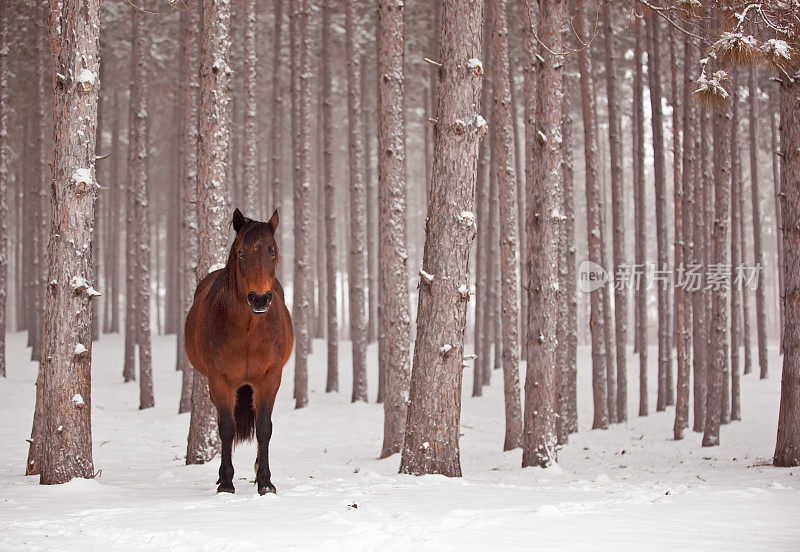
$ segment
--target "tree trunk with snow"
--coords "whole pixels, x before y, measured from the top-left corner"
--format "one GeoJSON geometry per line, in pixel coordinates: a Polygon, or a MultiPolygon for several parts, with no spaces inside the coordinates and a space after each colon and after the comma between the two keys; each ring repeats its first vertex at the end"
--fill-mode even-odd
{"type": "MultiPolygon", "coordinates": [[[[577,346],[578,342],[577,321],[575,223],[575,191],[573,153],[573,126],[574,122],[571,104],[570,84],[575,80],[569,69],[574,65],[568,62],[564,78],[564,94],[561,125],[562,133],[562,192],[564,224],[559,234],[561,263],[559,287],[564,295],[563,302],[565,309],[563,331],[558,334],[564,341],[564,352],[559,356],[561,401],[560,408],[560,416],[565,434],[574,433],[578,431],[577,402],[577,346]]],[[[558,346],[562,346],[560,338],[558,346]]]]}
{"type": "MultiPolygon", "coordinates": [[[[565,1],[553,1],[540,4],[537,36],[529,25],[525,32],[526,48],[530,56],[529,64],[536,65],[537,38],[550,48],[541,50],[536,73],[536,83],[526,82],[526,91],[535,91],[535,99],[530,97],[526,101],[526,174],[527,184],[526,211],[527,258],[529,281],[528,295],[529,299],[525,393],[522,466],[548,467],[557,461],[556,445],[557,441],[556,421],[558,414],[556,353],[556,308],[558,281],[558,243],[560,217],[552,216],[558,205],[562,158],[561,137],[564,57],[552,54],[563,52],[565,48],[562,28],[566,22],[565,1]]],[[[533,78],[534,72],[529,70],[525,78],[533,78]]]]}
{"type": "Polygon", "coordinates": [[[308,404],[308,357],[311,352],[311,331],[313,323],[313,282],[311,262],[311,172],[310,137],[310,64],[309,5],[308,0],[292,0],[290,4],[292,24],[291,32],[292,50],[292,88],[293,180],[294,235],[293,322],[296,341],[295,355],[295,408],[302,408],[308,404]]]}
{"type": "MultiPolygon", "coordinates": [[[[719,446],[719,435],[723,389],[727,383],[723,378],[728,360],[728,349],[727,290],[723,284],[711,290],[712,298],[712,310],[708,326],[709,330],[708,365],[708,393],[703,440],[703,446],[719,446]]],[[[729,220],[731,173],[731,113],[729,105],[713,114],[714,194],[714,215],[712,253],[712,263],[722,266],[728,265],[727,245],[729,220]]]]}
{"type": "MultiPolygon", "coordinates": [[[[586,169],[586,190],[588,257],[590,262],[602,266],[601,221],[600,213],[601,205],[600,185],[598,178],[598,156],[594,98],[592,91],[592,68],[589,50],[583,47],[577,55],[579,69],[584,135],[584,154],[586,169]]],[[[607,360],[605,348],[604,313],[601,288],[590,292],[591,312],[590,323],[592,358],[592,384],[594,403],[593,429],[606,428],[609,422],[607,398],[607,360]]],[[[575,2],[575,22],[576,32],[581,41],[588,38],[585,8],[582,2],[575,2]]]]}
{"type": "Polygon", "coordinates": [[[327,363],[326,392],[339,391],[338,357],[339,341],[338,308],[337,300],[338,294],[337,271],[338,266],[336,212],[336,190],[333,178],[333,129],[331,68],[332,64],[331,41],[331,0],[324,0],[322,16],[322,66],[321,71],[323,108],[322,106],[323,142],[323,163],[325,194],[326,273],[327,289],[327,363]]]}
{"type": "MultiPolygon", "coordinates": [[[[226,179],[228,146],[230,135],[228,124],[230,69],[230,0],[204,0],[202,15],[200,69],[200,102],[198,138],[197,185],[198,259],[196,273],[198,282],[208,274],[215,265],[224,264],[228,250],[228,236],[229,232],[226,202],[226,179]]],[[[213,458],[219,447],[215,409],[210,400],[206,378],[196,372],[193,379],[192,408],[187,447],[186,464],[202,464],[213,458]]]]}
{"type": "Polygon", "coordinates": [[[131,184],[135,189],[134,219],[135,223],[135,306],[136,310],[135,317],[136,332],[139,354],[140,410],[154,406],[150,325],[150,235],[148,193],[148,122],[146,82],[146,56],[148,39],[145,33],[145,15],[136,7],[132,5],[132,58],[135,62],[131,91],[131,100],[133,117],[133,165],[132,169],[133,179],[131,184]]]}
{"type": "Polygon", "coordinates": [[[182,372],[182,384],[179,413],[192,411],[192,396],[194,369],[189,362],[184,347],[185,341],[184,322],[192,305],[197,281],[198,234],[197,207],[198,113],[199,65],[198,33],[200,28],[200,7],[194,3],[181,13],[182,51],[183,58],[181,83],[183,87],[182,100],[182,116],[183,120],[181,140],[182,144],[182,210],[180,239],[182,256],[181,276],[183,281],[182,290],[182,318],[178,330],[178,365],[182,372]]]}
{"type": "MultiPolygon", "coordinates": [[[[783,353],[784,334],[785,328],[785,288],[783,222],[781,187],[779,172],[778,138],[777,123],[775,119],[779,119],[779,107],[775,106],[775,112],[770,114],[770,124],[773,182],[775,207],[777,265],[779,296],[780,333],[779,350],[783,353]]],[[[745,374],[750,373],[751,369],[749,345],[749,319],[748,314],[749,310],[743,300],[745,327],[745,346],[749,348],[745,352],[745,374]]],[[[746,301],[748,294],[744,293],[742,298],[746,301]]],[[[780,104],[779,99],[773,104],[780,104]]],[[[749,71],[755,71],[752,66],[749,71]]],[[[744,230],[741,235],[744,239],[744,230]]]]}
{"type": "Polygon", "coordinates": [[[780,467],[800,466],[800,225],[797,218],[800,213],[800,90],[799,75],[795,73],[793,82],[781,82],[780,89],[782,170],[781,174],[783,195],[782,211],[784,216],[784,252],[785,316],[784,355],[777,439],[773,465],[780,467]]]}
{"type": "Polygon", "coordinates": [[[456,0],[443,0],[442,34],[439,61],[442,65],[438,90],[437,120],[434,126],[434,152],[424,255],[420,281],[416,338],[408,415],[400,468],[400,473],[419,474],[439,473],[448,476],[461,476],[459,444],[462,371],[464,360],[464,335],[469,294],[469,256],[476,229],[473,211],[479,142],[486,129],[485,122],[476,109],[480,104],[483,67],[479,59],[483,3],[479,0],[467,3],[456,0]]]}
{"type": "Polygon", "coordinates": [[[381,362],[385,369],[384,414],[384,437],[380,457],[384,458],[401,451],[405,432],[411,371],[410,358],[411,320],[409,308],[408,277],[406,243],[406,200],[405,149],[406,131],[404,93],[404,2],[400,0],[380,0],[378,7],[378,55],[379,93],[380,120],[378,141],[379,163],[378,171],[380,212],[379,221],[379,293],[382,300],[380,337],[383,341],[381,362]]]}
{"type": "Polygon", "coordinates": [[[494,98],[493,116],[497,134],[494,151],[497,162],[496,178],[498,182],[500,218],[500,262],[502,362],[504,384],[505,434],[503,450],[511,450],[521,445],[522,417],[520,398],[518,330],[519,332],[519,309],[516,254],[517,246],[517,186],[513,142],[513,126],[511,104],[507,10],[507,0],[492,0],[492,57],[494,64],[493,92],[494,98]]]}
{"type": "Polygon", "coordinates": [[[359,87],[361,66],[358,51],[360,28],[355,4],[349,1],[346,5],[346,40],[349,137],[348,141],[350,177],[350,260],[348,277],[349,283],[350,329],[352,344],[353,368],[353,382],[352,401],[367,401],[366,347],[367,343],[366,324],[366,285],[365,278],[367,273],[366,192],[363,176],[364,155],[361,128],[361,100],[359,87]]]}
{"type": "Polygon", "coordinates": [[[94,208],[98,187],[95,177],[95,149],[99,79],[99,0],[61,0],[52,2],[50,8],[50,48],[53,74],[54,110],[53,173],[50,218],[50,239],[48,245],[48,267],[44,322],[42,328],[42,359],[40,368],[43,378],[42,446],[40,480],[43,485],[64,483],[76,477],[89,478],[93,476],[91,421],[91,302],[96,293],[84,275],[91,274],[90,257],[85,254],[91,243],[94,218],[94,208]]]}

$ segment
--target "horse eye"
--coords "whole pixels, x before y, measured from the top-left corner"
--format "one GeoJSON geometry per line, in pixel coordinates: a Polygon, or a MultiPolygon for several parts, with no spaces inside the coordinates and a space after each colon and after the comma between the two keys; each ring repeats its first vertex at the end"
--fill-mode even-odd
{"type": "Polygon", "coordinates": [[[238,250],[237,254],[240,259],[244,259],[245,257],[245,252],[243,249],[239,249],[241,250],[238,250]]]}

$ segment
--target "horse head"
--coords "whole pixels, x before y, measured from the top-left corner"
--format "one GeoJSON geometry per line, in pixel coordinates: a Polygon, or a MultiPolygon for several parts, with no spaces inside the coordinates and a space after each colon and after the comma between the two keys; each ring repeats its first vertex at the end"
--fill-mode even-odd
{"type": "Polygon", "coordinates": [[[250,310],[256,314],[262,314],[267,312],[272,301],[279,255],[277,244],[274,236],[279,220],[277,209],[267,223],[256,221],[245,217],[237,207],[233,215],[233,227],[236,232],[236,237],[231,248],[227,266],[231,270],[238,293],[247,300],[250,310]]]}

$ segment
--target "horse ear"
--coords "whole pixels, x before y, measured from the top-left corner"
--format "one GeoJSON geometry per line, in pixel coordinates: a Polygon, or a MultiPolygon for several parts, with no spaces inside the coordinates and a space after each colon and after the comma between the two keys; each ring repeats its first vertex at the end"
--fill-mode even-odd
{"type": "Polygon", "coordinates": [[[273,233],[274,233],[278,226],[279,222],[279,217],[278,210],[275,210],[271,218],[269,219],[268,224],[273,233]]]}
{"type": "Polygon", "coordinates": [[[233,214],[233,218],[232,222],[234,230],[238,233],[244,226],[248,220],[241,212],[237,207],[233,214]]]}

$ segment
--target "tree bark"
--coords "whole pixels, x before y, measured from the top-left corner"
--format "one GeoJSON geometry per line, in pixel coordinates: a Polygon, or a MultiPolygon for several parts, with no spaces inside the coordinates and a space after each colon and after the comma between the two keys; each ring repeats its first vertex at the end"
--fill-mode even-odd
{"type": "Polygon", "coordinates": [[[461,389],[469,277],[469,254],[476,230],[473,211],[479,142],[486,129],[485,122],[476,110],[480,103],[483,66],[479,60],[483,3],[479,0],[467,3],[456,0],[443,0],[442,34],[439,60],[442,65],[438,93],[437,121],[434,126],[434,151],[423,266],[420,283],[416,338],[407,423],[400,468],[401,473],[418,474],[438,473],[448,476],[461,476],[459,446],[461,389]]]}
{"type": "MultiPolygon", "coordinates": [[[[731,256],[730,263],[732,268],[730,282],[730,388],[727,401],[723,392],[722,410],[721,414],[723,423],[741,419],[740,392],[740,357],[742,305],[741,298],[744,292],[744,287],[737,282],[736,274],[738,267],[743,266],[739,220],[743,217],[740,208],[740,198],[742,191],[741,153],[738,140],[739,118],[739,88],[738,69],[733,68],[732,90],[731,91],[732,119],[730,139],[731,157],[731,231],[730,246],[731,256]]],[[[723,386],[724,391],[728,389],[727,381],[723,386]]]]}
{"type": "Polygon", "coordinates": [[[54,153],[48,253],[48,282],[42,331],[42,359],[40,369],[43,376],[43,434],[40,483],[45,484],[64,483],[76,477],[91,478],[93,473],[91,422],[91,302],[96,292],[83,276],[91,273],[90,257],[84,254],[91,245],[95,203],[98,187],[95,177],[95,150],[99,80],[99,2],[91,0],[61,0],[50,3],[50,49],[54,75],[65,75],[64,79],[54,78],[54,153]]]}
{"type": "Polygon", "coordinates": [[[380,213],[379,222],[380,247],[379,252],[379,293],[382,300],[380,337],[383,341],[381,362],[385,368],[384,415],[384,437],[380,457],[384,458],[401,451],[405,432],[411,371],[410,358],[410,325],[406,239],[405,120],[404,85],[404,2],[400,0],[380,0],[378,4],[378,63],[380,120],[378,140],[379,164],[378,168],[380,213]]]}
{"type": "Polygon", "coordinates": [[[373,179],[372,162],[374,155],[372,141],[371,117],[370,112],[375,109],[370,103],[370,97],[369,90],[374,84],[367,69],[369,65],[369,57],[365,52],[369,44],[364,44],[361,49],[360,93],[361,97],[361,121],[362,140],[364,151],[364,182],[367,198],[366,206],[367,228],[367,343],[377,342],[378,336],[378,224],[377,217],[379,208],[377,179],[373,179]]]}
{"type": "MultiPolygon", "coordinates": [[[[602,7],[603,15],[607,97],[608,101],[609,141],[611,176],[612,211],[613,233],[613,268],[615,276],[625,263],[625,198],[622,159],[622,145],[621,112],[619,103],[614,40],[610,5],[606,1],[602,7]]],[[[617,422],[627,421],[627,367],[626,358],[627,336],[627,298],[628,292],[625,286],[614,286],[614,301],[615,311],[617,387],[616,394],[616,406],[617,422]]]]}
{"type": "Polygon", "coordinates": [[[349,1],[346,5],[346,39],[349,135],[348,143],[350,175],[350,257],[349,273],[350,329],[352,345],[353,367],[353,381],[352,402],[367,400],[366,347],[367,343],[366,322],[366,291],[365,279],[367,272],[366,199],[366,191],[363,179],[364,156],[361,129],[361,100],[359,92],[360,76],[361,69],[357,43],[360,32],[355,4],[349,1]]]}
{"type": "Polygon", "coordinates": [[[575,223],[575,192],[573,156],[573,118],[570,93],[573,76],[570,70],[572,63],[567,63],[567,70],[563,76],[564,88],[561,128],[562,132],[562,192],[564,224],[559,236],[562,263],[559,286],[564,295],[563,302],[565,309],[563,332],[559,332],[559,336],[563,337],[564,345],[563,356],[558,357],[562,368],[560,374],[561,402],[560,417],[563,421],[563,432],[559,432],[559,442],[567,442],[564,434],[575,433],[578,429],[577,402],[577,346],[578,342],[577,321],[575,223]]]}
{"type": "Polygon", "coordinates": [[[325,187],[325,212],[327,303],[327,365],[326,392],[339,391],[338,355],[339,335],[337,298],[338,294],[337,273],[338,262],[337,249],[336,204],[336,190],[333,177],[333,129],[331,68],[332,64],[331,43],[331,0],[324,0],[322,16],[322,56],[323,62],[321,71],[322,79],[323,113],[323,163],[325,187]]]}
{"type": "Polygon", "coordinates": [[[135,316],[136,333],[139,351],[140,410],[154,406],[150,328],[150,236],[148,194],[148,123],[145,56],[147,42],[144,15],[138,7],[132,6],[132,57],[135,61],[131,93],[131,100],[133,117],[133,165],[132,170],[133,180],[131,184],[135,189],[134,219],[135,223],[135,280],[136,311],[135,316]]]}
{"type": "Polygon", "coordinates": [[[763,275],[765,264],[762,242],[762,232],[759,187],[757,138],[758,134],[758,112],[757,97],[758,93],[755,70],[751,70],[749,77],[749,113],[750,123],[749,127],[750,135],[750,170],[753,234],[753,247],[755,266],[761,268],[759,283],[756,289],[756,321],[760,378],[765,380],[768,376],[768,363],[766,325],[766,288],[763,275]]]}
{"type": "MultiPolygon", "coordinates": [[[[694,262],[694,223],[696,154],[695,145],[697,131],[695,101],[692,97],[692,79],[691,71],[695,64],[695,48],[691,38],[688,34],[684,36],[683,51],[683,116],[682,165],[681,183],[682,189],[682,256],[685,266],[694,262]]],[[[684,342],[683,357],[678,365],[675,421],[672,433],[676,441],[684,438],[685,431],[688,427],[692,352],[694,350],[693,339],[697,331],[694,320],[693,309],[695,298],[694,290],[684,288],[682,292],[683,296],[683,310],[684,342]]]]}
{"type": "Polygon", "coordinates": [[[192,408],[192,397],[194,370],[187,358],[184,346],[185,344],[184,321],[192,305],[197,281],[196,276],[198,250],[197,217],[198,114],[199,64],[198,33],[200,26],[200,7],[192,3],[181,14],[182,50],[183,60],[181,84],[183,88],[182,101],[182,182],[182,224],[180,233],[182,260],[181,275],[183,281],[182,294],[181,322],[178,328],[178,364],[182,374],[182,384],[179,413],[190,412],[192,408]]]}
{"type": "Polygon", "coordinates": [[[257,211],[258,166],[257,107],[256,95],[257,81],[257,59],[256,36],[258,29],[256,0],[245,0],[242,11],[244,20],[243,63],[244,106],[243,119],[242,170],[242,201],[244,208],[253,212],[257,211]]]}
{"type": "Polygon", "coordinates": [[[492,0],[492,58],[494,65],[493,93],[494,97],[494,121],[497,134],[494,151],[497,162],[497,178],[499,194],[501,310],[502,362],[504,384],[505,434],[503,450],[511,450],[521,445],[522,417],[520,398],[518,333],[519,329],[519,308],[517,274],[517,184],[514,154],[513,115],[511,108],[511,83],[510,79],[507,11],[507,0],[492,0]]]}
{"type": "MultiPolygon", "coordinates": [[[[592,68],[589,50],[583,47],[577,55],[579,69],[584,135],[584,152],[586,171],[587,232],[589,261],[602,267],[601,218],[600,213],[601,205],[600,186],[598,178],[598,156],[594,98],[592,91],[592,68]]],[[[602,297],[602,289],[591,292],[591,314],[590,323],[592,358],[592,384],[594,403],[593,429],[606,429],[609,422],[607,396],[607,359],[605,345],[604,308],[602,297]]],[[[588,38],[585,8],[582,2],[575,2],[575,22],[576,32],[581,41],[588,38]]]]}
{"type": "MultiPolygon", "coordinates": [[[[283,135],[284,118],[283,120],[284,104],[281,77],[283,57],[282,49],[283,10],[284,0],[274,0],[273,62],[272,77],[272,95],[271,142],[271,165],[272,209],[282,211],[284,197],[283,182],[283,156],[284,140],[283,135]]],[[[277,233],[275,237],[279,251],[282,251],[282,233],[277,233]]],[[[277,277],[283,281],[285,272],[279,264],[277,277]]]]}
{"type": "MultiPolygon", "coordinates": [[[[633,142],[634,174],[634,198],[636,218],[635,247],[635,262],[638,269],[644,270],[647,250],[646,235],[645,167],[644,131],[643,76],[642,56],[644,47],[642,43],[642,20],[638,15],[634,18],[635,42],[634,56],[635,61],[633,100],[634,138],[633,142]]],[[[647,287],[641,279],[635,287],[636,315],[636,342],[638,347],[639,361],[639,416],[647,416],[649,410],[647,372],[648,352],[647,329],[648,314],[647,303],[647,287]]]]}
{"type": "MultiPolygon", "coordinates": [[[[723,285],[711,290],[712,298],[711,318],[709,322],[708,377],[708,394],[704,432],[702,446],[715,446],[719,444],[723,387],[726,383],[723,378],[728,360],[728,350],[727,291],[723,285]]],[[[714,201],[713,250],[712,263],[723,266],[728,264],[727,246],[729,219],[731,172],[731,145],[730,141],[731,123],[731,115],[730,106],[713,113],[714,167],[714,201]]]]}
{"type": "MultiPolygon", "coordinates": [[[[196,269],[197,283],[216,266],[224,265],[228,248],[228,219],[226,215],[228,147],[230,132],[228,125],[230,71],[230,0],[204,0],[202,14],[200,68],[200,103],[198,136],[197,187],[198,260],[196,269]]],[[[196,372],[193,379],[192,407],[187,448],[186,464],[202,464],[213,458],[219,448],[215,410],[210,400],[206,378],[196,372]]]]}
{"type": "MultiPolygon", "coordinates": [[[[531,109],[534,105],[531,97],[526,104],[526,169],[527,189],[526,208],[527,259],[529,280],[529,299],[525,393],[522,466],[548,467],[557,461],[556,445],[557,441],[556,420],[558,414],[556,356],[556,290],[558,286],[558,253],[557,240],[561,218],[552,216],[558,205],[559,187],[561,183],[560,167],[562,162],[561,133],[563,98],[563,57],[552,53],[564,51],[562,28],[566,22],[565,1],[553,1],[540,3],[537,37],[551,50],[542,49],[540,62],[536,71],[536,85],[530,82],[526,83],[526,90],[536,90],[535,115],[531,109]]],[[[532,27],[528,27],[525,36],[527,51],[532,54],[536,50],[532,27]]],[[[528,61],[532,66],[538,61],[532,56],[528,61]]],[[[525,77],[532,78],[534,73],[528,70],[525,77]]]]}
{"type": "Polygon", "coordinates": [[[8,115],[8,15],[10,0],[0,0],[0,377],[6,377],[6,345],[7,323],[7,308],[9,283],[8,272],[9,247],[8,240],[8,203],[7,205],[9,176],[8,161],[8,136],[7,131],[8,115]]]}
{"type": "Polygon", "coordinates": [[[774,466],[787,467],[800,465],[800,334],[798,329],[800,325],[800,225],[796,219],[800,210],[800,87],[796,75],[791,83],[783,82],[780,87],[782,169],[781,173],[783,194],[784,236],[786,246],[784,250],[785,315],[784,356],[776,448],[773,460],[774,466]]]}
{"type": "MultiPolygon", "coordinates": [[[[656,213],[657,258],[656,271],[669,271],[668,231],[667,226],[667,201],[664,150],[663,121],[661,106],[662,93],[661,88],[659,16],[650,14],[646,21],[648,44],[648,71],[652,120],[654,160],[654,177],[656,213]]],[[[670,296],[668,284],[664,282],[657,282],[658,312],[658,359],[658,390],[656,411],[664,411],[667,405],[674,404],[672,387],[671,320],[670,296]]]]}
{"type": "Polygon", "coordinates": [[[123,379],[125,383],[136,380],[136,346],[138,342],[137,331],[137,296],[136,221],[135,217],[136,193],[136,179],[134,158],[135,154],[136,133],[134,92],[138,62],[137,56],[141,51],[133,47],[135,30],[136,7],[131,5],[131,56],[129,72],[130,81],[129,86],[127,165],[126,178],[127,182],[126,193],[126,211],[125,262],[126,283],[125,294],[125,332],[123,374],[123,379]]]}
{"type": "MultiPolygon", "coordinates": [[[[776,107],[776,112],[770,114],[771,143],[773,182],[775,202],[776,246],[778,261],[777,266],[779,291],[780,339],[780,353],[784,354],[785,305],[784,260],[783,215],[781,195],[781,186],[779,172],[779,163],[777,129],[776,119],[779,119],[779,107],[776,107]]],[[[744,310],[745,328],[745,346],[749,348],[749,319],[748,315],[749,309],[745,306],[744,310]]],[[[744,374],[750,373],[750,351],[746,348],[744,374]]],[[[746,300],[748,294],[744,293],[742,297],[746,300]]],[[[772,104],[780,103],[780,99],[772,104]]],[[[752,66],[749,71],[755,71],[752,66]]]]}
{"type": "Polygon", "coordinates": [[[309,7],[308,0],[291,0],[292,33],[292,115],[294,185],[293,197],[295,242],[294,247],[293,312],[293,323],[297,346],[295,350],[295,408],[302,408],[308,404],[308,357],[311,352],[311,333],[313,322],[313,285],[311,261],[311,189],[310,120],[310,60],[309,7]]]}

